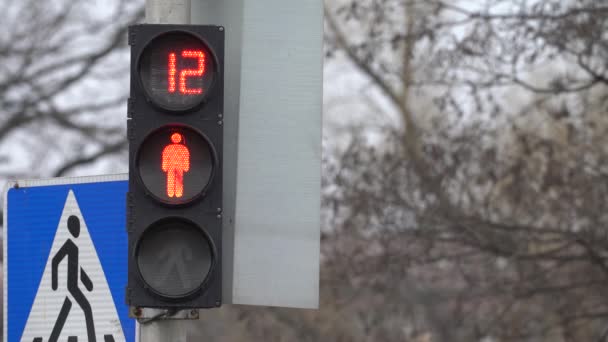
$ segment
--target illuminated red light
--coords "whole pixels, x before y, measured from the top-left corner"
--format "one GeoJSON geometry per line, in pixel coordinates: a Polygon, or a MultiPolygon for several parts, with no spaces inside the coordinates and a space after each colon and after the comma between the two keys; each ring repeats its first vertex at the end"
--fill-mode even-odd
{"type": "Polygon", "coordinates": [[[200,77],[204,75],[205,69],[205,56],[204,52],[199,50],[195,51],[189,50],[183,50],[182,53],[182,57],[189,58],[198,58],[198,65],[197,69],[188,69],[180,71],[180,92],[183,94],[190,94],[188,95],[201,94],[202,92],[202,88],[196,88],[188,89],[186,83],[187,77],[200,77]]]}
{"type": "Polygon", "coordinates": [[[183,175],[190,170],[190,154],[189,150],[184,143],[182,134],[178,133],[173,133],[170,138],[171,143],[165,146],[162,152],[161,164],[162,171],[167,174],[166,189],[168,197],[174,197],[179,198],[183,196],[184,188],[183,175]]]}
{"type": "Polygon", "coordinates": [[[169,55],[168,70],[168,92],[170,93],[174,93],[176,89],[176,83],[175,76],[177,72],[176,65],[176,54],[174,53],[170,53],[169,55]]]}
{"type": "MultiPolygon", "coordinates": [[[[204,52],[200,50],[182,50],[181,56],[185,58],[197,58],[197,69],[188,69],[182,70],[179,74],[179,93],[186,95],[195,95],[202,94],[203,90],[202,88],[187,88],[187,77],[201,77],[205,74],[206,57],[204,52]]],[[[174,93],[176,89],[176,82],[175,77],[177,73],[177,58],[175,53],[171,52],[168,57],[168,93],[174,93]]]]}

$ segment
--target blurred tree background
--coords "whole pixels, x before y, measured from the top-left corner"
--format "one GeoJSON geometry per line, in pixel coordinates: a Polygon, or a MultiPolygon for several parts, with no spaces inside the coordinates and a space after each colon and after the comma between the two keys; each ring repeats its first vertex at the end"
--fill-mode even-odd
{"type": "MultiPolygon", "coordinates": [[[[229,341],[484,341],[608,341],[608,299],[603,296],[608,287],[608,213],[603,203],[608,193],[608,77],[608,0],[325,0],[325,71],[321,301],[319,311],[231,306],[203,313],[200,337],[229,341]]],[[[6,8],[0,40],[0,173],[4,179],[85,174],[95,169],[105,172],[126,171],[125,100],[128,95],[126,25],[142,18],[141,4],[114,0],[102,10],[85,3],[2,0],[6,8]],[[101,98],[102,89],[116,89],[116,97],[101,98]],[[84,27],[77,39],[67,35],[84,27]],[[56,9],[69,5],[68,13],[56,9]]]]}

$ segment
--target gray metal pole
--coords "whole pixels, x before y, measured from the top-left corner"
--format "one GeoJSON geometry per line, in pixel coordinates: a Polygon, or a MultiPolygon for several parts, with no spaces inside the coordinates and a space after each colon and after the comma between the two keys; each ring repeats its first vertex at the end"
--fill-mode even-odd
{"type": "MultiPolygon", "coordinates": [[[[145,22],[151,24],[191,24],[191,0],[146,0],[145,17],[145,22]]],[[[160,319],[146,324],[137,324],[137,339],[141,342],[188,342],[188,330],[181,329],[177,321],[160,319]]],[[[144,309],[144,316],[151,317],[163,312],[163,310],[148,309],[144,309]]],[[[193,315],[198,317],[198,311],[186,313],[186,316],[193,315]]]]}
{"type": "Polygon", "coordinates": [[[190,24],[191,6],[191,0],[147,0],[146,3],[145,15],[146,19],[146,23],[155,24],[190,24]]]}

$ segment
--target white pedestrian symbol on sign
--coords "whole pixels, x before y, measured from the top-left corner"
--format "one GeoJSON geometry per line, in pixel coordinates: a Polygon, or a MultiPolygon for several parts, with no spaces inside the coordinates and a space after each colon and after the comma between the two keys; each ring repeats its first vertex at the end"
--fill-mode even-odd
{"type": "Polygon", "coordinates": [[[111,293],[97,254],[74,194],[70,190],[61,216],[40,284],[21,339],[22,342],[51,342],[64,341],[71,342],[84,341],[123,342],[125,339],[111,293]]]}

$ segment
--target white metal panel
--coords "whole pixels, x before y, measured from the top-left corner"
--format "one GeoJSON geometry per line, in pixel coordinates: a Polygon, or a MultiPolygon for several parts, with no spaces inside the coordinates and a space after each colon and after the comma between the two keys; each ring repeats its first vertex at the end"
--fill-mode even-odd
{"type": "Polygon", "coordinates": [[[224,166],[228,174],[236,163],[236,174],[225,177],[224,188],[235,190],[236,199],[231,198],[230,191],[225,192],[226,225],[224,233],[224,303],[314,308],[318,306],[321,131],[322,91],[322,0],[201,0],[192,2],[192,22],[196,24],[210,24],[226,26],[225,110],[225,156],[237,156],[236,160],[224,159],[224,166]],[[229,212],[234,200],[236,204],[234,215],[229,212]],[[226,187],[235,184],[237,189],[226,187]],[[230,257],[233,261],[230,269],[230,257]]]}
{"type": "Polygon", "coordinates": [[[255,1],[249,0],[244,3],[243,20],[241,90],[240,103],[234,257],[233,302],[243,304],[289,306],[309,308],[318,306],[321,132],[322,90],[322,4],[320,0],[277,0],[255,1]]]}
{"type": "Polygon", "coordinates": [[[205,0],[192,2],[192,24],[220,25],[225,27],[224,91],[224,119],[223,166],[224,170],[223,177],[223,211],[222,266],[222,291],[223,303],[232,304],[234,240],[234,228],[236,184],[238,126],[241,70],[242,30],[243,0],[205,0]]]}

